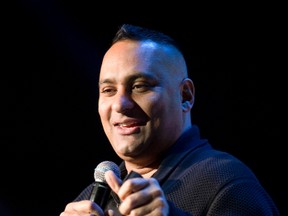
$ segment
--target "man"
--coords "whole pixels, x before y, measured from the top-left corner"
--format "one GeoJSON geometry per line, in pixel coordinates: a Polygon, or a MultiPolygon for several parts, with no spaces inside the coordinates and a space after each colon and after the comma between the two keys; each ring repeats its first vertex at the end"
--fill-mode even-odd
{"type": "Polygon", "coordinates": [[[102,62],[99,79],[99,94],[98,109],[104,130],[115,152],[124,161],[120,164],[121,172],[121,179],[111,171],[105,172],[105,178],[112,191],[110,199],[105,209],[101,209],[99,205],[89,200],[92,188],[92,184],[82,191],[74,201],[67,205],[61,216],[84,215],[211,215],[262,215],[279,215],[277,208],[268,194],[248,167],[232,155],[213,149],[206,139],[200,139],[200,133],[196,125],[192,125],[190,112],[193,106],[195,95],[195,89],[192,81],[188,76],[187,67],[182,53],[175,42],[170,37],[159,32],[127,24],[123,24],[115,36],[112,45],[106,53],[102,62]],[[132,171],[139,173],[143,178],[137,177],[123,181],[124,177],[132,171]]]}

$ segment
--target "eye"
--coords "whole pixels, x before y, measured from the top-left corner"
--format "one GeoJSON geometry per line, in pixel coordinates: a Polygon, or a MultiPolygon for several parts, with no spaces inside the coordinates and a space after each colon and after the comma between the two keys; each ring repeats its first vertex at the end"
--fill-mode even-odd
{"type": "Polygon", "coordinates": [[[103,94],[108,95],[106,96],[111,96],[115,94],[117,92],[116,88],[110,87],[106,86],[108,87],[104,87],[100,89],[100,93],[103,94]]]}
{"type": "Polygon", "coordinates": [[[146,83],[140,83],[138,84],[134,84],[132,87],[132,91],[138,93],[140,93],[145,92],[150,90],[152,86],[150,84],[146,83]]]}

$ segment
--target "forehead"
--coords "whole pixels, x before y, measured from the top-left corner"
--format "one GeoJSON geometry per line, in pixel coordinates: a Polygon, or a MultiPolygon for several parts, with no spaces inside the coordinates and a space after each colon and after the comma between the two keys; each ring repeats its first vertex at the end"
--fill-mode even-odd
{"type": "MultiPolygon", "coordinates": [[[[151,41],[141,41],[123,40],[125,41],[120,41],[111,46],[104,56],[102,63],[102,66],[106,67],[124,64],[140,64],[142,63],[146,65],[158,63],[159,64],[164,64],[172,66],[176,64],[186,64],[182,55],[175,47],[168,45],[159,44],[155,42],[151,41]]],[[[181,65],[177,65],[178,68],[181,65]]]]}
{"type": "Polygon", "coordinates": [[[137,41],[127,40],[123,40],[125,41],[120,41],[111,46],[109,50],[106,53],[103,59],[103,62],[104,66],[107,61],[110,65],[114,63],[115,63],[119,64],[120,62],[125,63],[131,63],[139,61],[144,62],[142,61],[147,60],[151,61],[151,60],[157,58],[159,59],[165,56],[162,55],[165,54],[164,47],[154,42],[148,41],[141,42],[137,41]]]}
{"type": "Polygon", "coordinates": [[[168,71],[172,61],[171,57],[171,51],[164,47],[156,43],[148,41],[142,42],[138,42],[129,40],[125,40],[116,43],[108,50],[103,59],[100,72],[100,78],[104,78],[107,76],[119,76],[119,74],[140,73],[154,73],[154,75],[162,75],[164,71],[168,71]]]}

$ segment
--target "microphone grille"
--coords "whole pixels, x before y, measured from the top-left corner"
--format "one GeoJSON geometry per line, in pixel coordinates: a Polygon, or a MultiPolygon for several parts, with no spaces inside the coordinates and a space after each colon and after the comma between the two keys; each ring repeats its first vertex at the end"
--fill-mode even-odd
{"type": "Polygon", "coordinates": [[[113,171],[117,177],[118,176],[120,179],[120,170],[118,166],[113,162],[109,161],[104,161],[100,163],[99,163],[95,169],[94,172],[94,177],[95,181],[100,182],[105,182],[106,184],[105,176],[105,172],[109,170],[113,171]]]}

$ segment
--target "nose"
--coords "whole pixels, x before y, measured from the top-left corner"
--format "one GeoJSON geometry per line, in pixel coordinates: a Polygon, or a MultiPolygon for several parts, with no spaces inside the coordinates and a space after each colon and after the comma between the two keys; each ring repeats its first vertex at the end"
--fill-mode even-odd
{"type": "Polygon", "coordinates": [[[135,104],[134,100],[130,97],[132,96],[126,92],[120,93],[119,90],[115,96],[112,106],[112,109],[116,111],[117,112],[122,113],[133,108],[135,104]]]}

